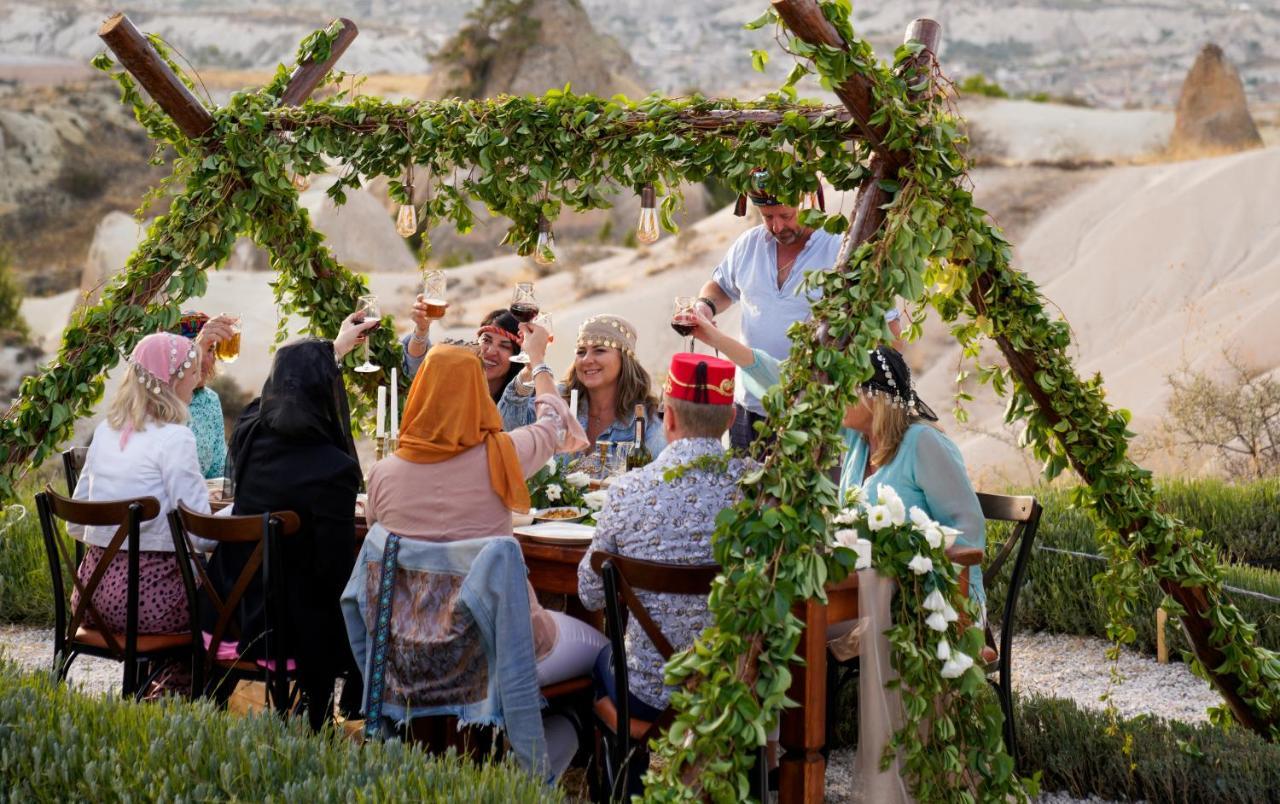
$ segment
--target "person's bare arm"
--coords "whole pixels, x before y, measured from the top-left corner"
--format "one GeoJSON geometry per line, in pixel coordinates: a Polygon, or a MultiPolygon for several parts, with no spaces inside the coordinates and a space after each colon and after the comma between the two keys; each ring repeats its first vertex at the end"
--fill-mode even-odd
{"type": "Polygon", "coordinates": [[[414,323],[414,337],[410,338],[407,347],[408,354],[414,358],[421,358],[426,354],[428,346],[427,338],[432,320],[427,315],[427,307],[422,294],[418,294],[412,309],[411,316],[414,323]]]}
{"type": "Polygon", "coordinates": [[[733,300],[729,297],[715,280],[708,280],[700,290],[699,296],[710,299],[715,305],[715,311],[708,309],[704,303],[699,303],[695,308],[705,312],[708,318],[712,318],[724,312],[733,304],[733,300]]]}
{"type": "Polygon", "coordinates": [[[718,329],[709,317],[704,314],[702,305],[695,308],[696,323],[693,337],[724,354],[725,357],[740,367],[751,367],[755,362],[755,356],[752,349],[718,329]]]}

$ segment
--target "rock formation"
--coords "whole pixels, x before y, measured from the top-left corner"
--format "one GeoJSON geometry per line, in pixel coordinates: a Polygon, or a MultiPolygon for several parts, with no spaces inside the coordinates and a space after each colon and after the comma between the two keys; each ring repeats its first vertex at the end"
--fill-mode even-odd
{"type": "Polygon", "coordinates": [[[1204,46],[1184,81],[1177,107],[1176,123],[1170,142],[1170,150],[1173,154],[1183,156],[1241,150],[1262,147],[1263,143],[1249,110],[1240,77],[1234,66],[1225,59],[1222,49],[1214,43],[1204,46]]]}

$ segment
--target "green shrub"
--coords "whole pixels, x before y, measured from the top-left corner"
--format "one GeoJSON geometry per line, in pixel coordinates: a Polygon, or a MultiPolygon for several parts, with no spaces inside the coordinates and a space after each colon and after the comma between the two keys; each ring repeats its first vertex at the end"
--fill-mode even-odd
{"type": "Polygon", "coordinates": [[[1239,727],[1226,732],[1208,724],[1191,725],[1149,716],[1118,720],[1114,730],[1106,713],[1081,709],[1071,701],[1038,696],[1018,697],[1015,709],[1018,721],[1019,765],[1025,772],[1042,771],[1041,789],[1053,791],[1066,790],[1077,796],[1095,795],[1108,799],[1144,800],[1152,804],[1192,802],[1199,804],[1263,802],[1280,801],[1280,748],[1239,727]],[[1131,744],[1130,754],[1125,754],[1125,743],[1131,744]]]}
{"type": "Polygon", "coordinates": [[[392,801],[540,802],[565,800],[561,791],[544,785],[507,761],[477,765],[453,755],[433,758],[400,743],[378,743],[361,746],[335,733],[313,736],[298,722],[286,723],[272,716],[240,717],[216,711],[210,705],[175,702],[142,705],[111,698],[86,697],[52,680],[47,674],[21,675],[10,665],[0,666],[0,787],[6,800],[60,801],[65,800],[263,801],[332,802],[353,800],[392,801]]]}
{"type": "Polygon", "coordinates": [[[21,304],[23,300],[23,291],[13,276],[11,268],[12,260],[6,248],[0,243],[0,345],[19,345],[27,343],[30,335],[28,326],[20,311],[21,304]]]}
{"type": "Polygon", "coordinates": [[[998,83],[988,80],[982,73],[976,73],[965,78],[955,85],[959,93],[998,98],[1006,98],[1010,96],[998,83]]]}
{"type": "Polygon", "coordinates": [[[36,494],[49,481],[59,493],[65,493],[65,485],[60,468],[54,473],[52,460],[42,470],[30,473],[20,485],[15,499],[3,501],[6,506],[20,504],[27,510],[25,518],[0,533],[0,622],[48,626],[53,623],[53,596],[51,578],[34,500],[36,494]]]}
{"type": "MultiPolygon", "coordinates": [[[[1161,498],[1166,510],[1205,532],[1204,537],[1221,546],[1224,556],[1261,558],[1266,556],[1266,528],[1273,527],[1271,539],[1276,539],[1280,526],[1280,511],[1276,511],[1275,480],[1233,487],[1214,481],[1190,481],[1164,484],[1161,498]]],[[[1033,555],[1019,601],[1017,628],[1021,631],[1040,631],[1105,637],[1106,614],[1093,584],[1093,577],[1104,569],[1102,561],[1039,549],[1033,555]]],[[[1069,507],[1069,495],[1067,491],[1038,489],[1034,492],[1045,508],[1036,541],[1038,547],[1098,555],[1094,520],[1086,513],[1069,507]]],[[[1261,645],[1280,650],[1280,604],[1244,594],[1228,594],[1232,601],[1257,628],[1261,645]]],[[[1163,595],[1153,584],[1145,587],[1132,624],[1137,632],[1136,648],[1152,654],[1156,651],[1155,611],[1163,595]]],[[[1227,584],[1280,599],[1280,573],[1259,567],[1233,565],[1227,568],[1227,584]]],[[[999,583],[990,585],[988,612],[998,618],[1004,602],[1007,570],[999,583]]],[[[1190,647],[1176,621],[1172,620],[1166,630],[1167,643],[1174,656],[1190,647]]],[[[993,526],[988,535],[989,552],[1008,535],[1007,526],[993,526]]]]}

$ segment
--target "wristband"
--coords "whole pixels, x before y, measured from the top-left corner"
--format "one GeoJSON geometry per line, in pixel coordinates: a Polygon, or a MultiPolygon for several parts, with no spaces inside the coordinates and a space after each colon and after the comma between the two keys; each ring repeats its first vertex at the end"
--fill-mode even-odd
{"type": "Polygon", "coordinates": [[[554,371],[549,365],[544,362],[542,362],[533,367],[531,371],[531,378],[536,380],[536,377],[543,372],[554,377],[554,371]]]}
{"type": "Polygon", "coordinates": [[[410,338],[412,342],[424,345],[429,343],[429,330],[421,336],[418,336],[416,329],[410,333],[410,338]]]}
{"type": "Polygon", "coordinates": [[[697,301],[706,304],[712,312],[713,319],[718,313],[717,305],[709,298],[704,296],[697,299],[697,301]]]}

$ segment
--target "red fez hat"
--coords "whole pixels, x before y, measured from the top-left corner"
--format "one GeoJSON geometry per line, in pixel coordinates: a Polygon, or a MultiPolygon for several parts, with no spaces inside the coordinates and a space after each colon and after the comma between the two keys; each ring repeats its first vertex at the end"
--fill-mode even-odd
{"type": "Polygon", "coordinates": [[[664,389],[667,397],[700,404],[728,405],[733,404],[735,367],[730,361],[706,355],[690,353],[677,353],[672,358],[664,389]]]}

